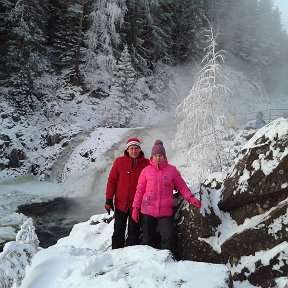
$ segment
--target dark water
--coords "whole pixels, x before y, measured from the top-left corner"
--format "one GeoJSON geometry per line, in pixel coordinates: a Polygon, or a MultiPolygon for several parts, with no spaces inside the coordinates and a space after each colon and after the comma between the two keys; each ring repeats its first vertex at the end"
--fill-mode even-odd
{"type": "Polygon", "coordinates": [[[102,213],[102,211],[96,211],[96,204],[91,198],[78,198],[74,199],[64,198],[57,198],[51,201],[26,205],[20,205],[17,212],[32,218],[40,244],[40,247],[46,248],[56,243],[58,239],[68,236],[75,224],[89,220],[92,215],[102,213]]]}

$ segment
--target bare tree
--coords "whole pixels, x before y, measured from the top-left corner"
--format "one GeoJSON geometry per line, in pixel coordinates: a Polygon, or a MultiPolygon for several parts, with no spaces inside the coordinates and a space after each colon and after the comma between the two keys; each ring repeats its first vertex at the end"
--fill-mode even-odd
{"type": "Polygon", "coordinates": [[[178,148],[188,150],[188,162],[191,158],[199,163],[200,173],[201,177],[204,172],[222,171],[224,167],[225,157],[223,154],[223,148],[219,142],[225,128],[226,123],[223,111],[223,103],[230,98],[231,91],[225,84],[227,80],[222,71],[220,63],[224,62],[224,50],[216,51],[217,43],[217,37],[208,21],[210,29],[205,31],[205,36],[207,40],[207,46],[205,50],[206,53],[202,61],[203,67],[196,76],[196,80],[189,94],[180,104],[176,109],[176,116],[179,122],[174,143],[178,148]]]}

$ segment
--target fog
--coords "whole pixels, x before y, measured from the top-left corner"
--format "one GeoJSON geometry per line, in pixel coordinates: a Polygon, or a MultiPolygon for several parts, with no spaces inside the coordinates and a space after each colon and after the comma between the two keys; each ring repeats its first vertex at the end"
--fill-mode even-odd
{"type": "Polygon", "coordinates": [[[288,33],[288,1],[286,0],[274,0],[274,5],[279,8],[281,15],[281,19],[283,26],[286,30],[288,33]]]}

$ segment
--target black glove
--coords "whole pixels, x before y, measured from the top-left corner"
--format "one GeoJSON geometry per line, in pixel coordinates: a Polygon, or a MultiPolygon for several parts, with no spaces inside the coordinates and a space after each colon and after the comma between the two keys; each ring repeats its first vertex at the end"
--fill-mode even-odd
{"type": "Polygon", "coordinates": [[[110,215],[110,208],[113,212],[114,210],[113,200],[111,199],[106,199],[105,208],[109,215],[110,215]]]}

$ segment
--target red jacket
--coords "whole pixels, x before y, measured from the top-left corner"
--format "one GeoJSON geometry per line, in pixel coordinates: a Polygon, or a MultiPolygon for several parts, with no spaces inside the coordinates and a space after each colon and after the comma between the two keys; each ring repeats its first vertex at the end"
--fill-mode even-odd
{"type": "Polygon", "coordinates": [[[134,198],[138,181],[139,176],[142,170],[149,164],[149,160],[145,158],[142,150],[140,153],[140,157],[136,159],[131,159],[125,149],[124,156],[117,158],[114,163],[111,169],[108,179],[106,191],[106,199],[114,199],[114,204],[117,209],[123,212],[132,211],[132,205],[134,198]]]}

